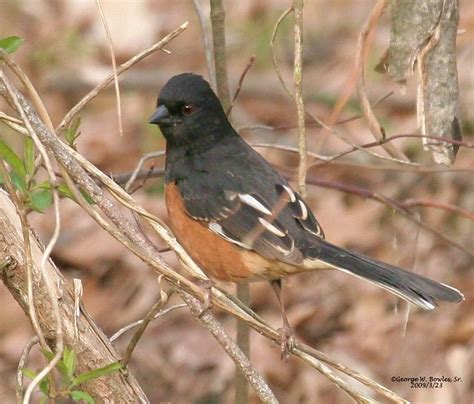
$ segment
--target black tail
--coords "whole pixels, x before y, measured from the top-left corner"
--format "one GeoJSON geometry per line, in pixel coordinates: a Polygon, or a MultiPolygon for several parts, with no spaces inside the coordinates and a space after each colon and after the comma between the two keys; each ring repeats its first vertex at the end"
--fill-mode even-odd
{"type": "Polygon", "coordinates": [[[369,281],[414,304],[424,309],[429,310],[434,309],[437,305],[437,301],[458,302],[464,300],[464,296],[456,289],[451,287],[416,274],[365,256],[333,245],[324,240],[318,240],[317,244],[309,249],[308,254],[308,268],[313,262],[316,267],[319,260],[339,270],[369,281]]]}

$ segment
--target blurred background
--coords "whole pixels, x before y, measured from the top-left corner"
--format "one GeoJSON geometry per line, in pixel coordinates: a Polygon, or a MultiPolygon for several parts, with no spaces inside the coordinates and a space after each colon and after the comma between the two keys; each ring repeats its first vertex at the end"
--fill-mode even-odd
{"type": "MultiPolygon", "coordinates": [[[[474,403],[474,272],[473,253],[474,229],[472,218],[430,207],[413,208],[410,212],[433,229],[466,248],[465,252],[380,202],[332,188],[341,183],[401,201],[426,200],[454,205],[472,212],[474,208],[474,151],[462,147],[453,168],[436,167],[418,139],[401,139],[394,142],[425,169],[421,171],[377,159],[359,151],[325,165],[315,165],[307,177],[327,181],[329,188],[309,186],[307,199],[330,241],[412,270],[463,290],[467,300],[460,305],[444,305],[431,313],[411,309],[407,320],[407,306],[385,291],[343,274],[327,272],[295,276],[284,283],[287,314],[299,338],[416,403],[474,403]],[[391,381],[395,377],[436,376],[461,377],[463,382],[445,383],[442,389],[410,389],[410,384],[391,381]]],[[[147,124],[161,86],[173,75],[190,70],[208,77],[199,21],[192,1],[139,0],[101,1],[110,28],[118,64],[130,58],[188,20],[189,28],[167,46],[171,53],[157,52],[120,77],[124,136],[119,136],[113,85],[103,92],[84,109],[77,146],[80,152],[106,173],[117,174],[132,171],[143,153],[163,149],[165,141],[156,128],[147,124]]],[[[0,37],[19,35],[25,42],[14,56],[36,86],[56,126],[75,103],[112,71],[107,38],[94,0],[0,0],[0,37]]],[[[79,278],[84,282],[84,305],[108,335],[143,316],[160,295],[156,275],[110,237],[69,200],[61,201],[62,219],[61,235],[52,257],[68,279],[79,278]]],[[[247,75],[232,113],[233,124],[247,141],[297,147],[296,108],[279,83],[272,65],[270,42],[273,26],[290,0],[226,0],[225,5],[229,79],[232,94],[252,54],[257,58],[247,75]],[[257,125],[278,127],[274,130],[244,128],[257,125]]],[[[210,335],[184,308],[151,323],[135,351],[129,366],[152,402],[224,403],[233,401],[233,364],[210,335]]],[[[375,1],[306,1],[304,12],[304,93],[307,109],[326,122],[343,92],[354,65],[357,37],[375,1]]],[[[284,403],[346,403],[352,400],[323,377],[294,358],[281,362],[279,348],[252,332],[252,361],[267,379],[278,398],[284,403]]],[[[416,133],[416,81],[411,79],[405,90],[373,70],[389,43],[389,13],[385,13],[379,22],[366,71],[366,86],[371,103],[395,91],[374,110],[388,135],[416,133]]],[[[24,345],[34,334],[28,320],[6,289],[0,286],[0,402],[14,402],[16,368],[24,345]]],[[[461,114],[465,141],[474,141],[474,3],[461,0],[457,56],[460,88],[461,114]]],[[[266,282],[251,285],[251,307],[277,328],[281,323],[278,305],[266,282]]],[[[134,196],[143,206],[166,221],[162,179],[150,179],[134,196]]],[[[291,84],[293,54],[291,17],[280,27],[276,50],[285,79],[291,84]]],[[[347,149],[347,145],[327,132],[308,124],[309,150],[329,156],[347,149]]],[[[374,140],[363,117],[337,126],[341,134],[360,145],[374,140]]],[[[279,150],[258,148],[267,159],[287,172],[297,168],[297,155],[279,150]]],[[[31,213],[33,226],[45,242],[53,231],[53,213],[49,210],[45,214],[31,213]]],[[[360,115],[361,109],[354,95],[338,118],[345,119],[360,115]]],[[[218,317],[233,334],[236,320],[217,311],[218,317]]],[[[132,333],[127,333],[116,341],[117,350],[123,352],[132,333]]],[[[29,368],[41,367],[40,355],[35,351],[29,360],[29,368]]],[[[14,143],[16,136],[1,124],[0,135],[14,143]]],[[[173,252],[163,254],[167,261],[178,267],[173,252]]],[[[156,159],[155,166],[160,168],[164,160],[156,159]]]]}

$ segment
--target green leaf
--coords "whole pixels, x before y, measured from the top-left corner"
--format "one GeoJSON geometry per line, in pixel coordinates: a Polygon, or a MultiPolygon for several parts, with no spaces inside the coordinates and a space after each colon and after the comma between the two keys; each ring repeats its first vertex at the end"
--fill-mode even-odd
{"type": "Polygon", "coordinates": [[[24,164],[26,172],[29,177],[33,177],[35,168],[35,154],[34,143],[31,137],[25,137],[24,146],[24,164]]]}
{"type": "Polygon", "coordinates": [[[74,200],[74,196],[71,191],[65,183],[61,183],[58,187],[58,191],[60,196],[62,197],[66,197],[71,199],[74,200]]]}
{"type": "Polygon", "coordinates": [[[69,349],[66,347],[64,348],[63,357],[63,362],[66,370],[66,374],[68,381],[73,379],[75,369],[76,365],[76,355],[74,351],[69,349]]]}
{"type": "Polygon", "coordinates": [[[0,138],[0,158],[6,161],[13,171],[19,175],[19,176],[24,178],[26,175],[26,171],[23,162],[17,154],[0,138]]]}
{"type": "MultiPolygon", "coordinates": [[[[58,188],[58,191],[61,197],[66,197],[70,199],[75,201],[75,198],[72,192],[65,183],[61,183],[58,188]]],[[[95,202],[91,196],[89,194],[82,190],[80,190],[80,192],[86,201],[91,205],[95,204],[95,202]]]]}
{"type": "Polygon", "coordinates": [[[15,172],[12,171],[10,174],[10,180],[15,187],[20,190],[24,192],[28,191],[27,190],[27,185],[25,179],[25,177],[21,177],[20,175],[15,172]]]}
{"type": "Polygon", "coordinates": [[[56,365],[56,369],[58,370],[62,377],[65,384],[69,384],[71,382],[69,378],[68,377],[68,372],[63,360],[60,360],[56,365]]]}
{"type": "Polygon", "coordinates": [[[94,205],[95,203],[94,199],[87,193],[81,189],[80,192],[84,198],[90,205],[94,205]]]}
{"type": "Polygon", "coordinates": [[[23,374],[27,377],[31,379],[34,379],[37,375],[38,374],[37,372],[27,368],[22,368],[21,370],[23,374]]]}
{"type": "Polygon", "coordinates": [[[34,185],[33,190],[37,190],[39,189],[43,190],[48,189],[46,190],[51,190],[51,185],[50,181],[46,180],[38,184],[34,185]]]}
{"type": "Polygon", "coordinates": [[[39,386],[40,391],[45,395],[48,396],[49,394],[49,389],[50,391],[49,385],[49,381],[47,378],[43,378],[40,383],[39,386]]]}
{"type": "Polygon", "coordinates": [[[87,372],[81,374],[73,379],[73,386],[81,384],[88,381],[114,372],[122,368],[121,362],[116,362],[106,366],[87,372]]]}
{"type": "Polygon", "coordinates": [[[54,358],[55,354],[52,352],[46,349],[42,349],[40,350],[47,360],[48,359],[50,361],[54,358]]]}
{"type": "MultiPolygon", "coordinates": [[[[64,380],[64,384],[70,384],[72,377],[69,376],[71,368],[73,373],[75,366],[75,353],[71,358],[71,351],[65,346],[62,359],[58,361],[55,367],[59,372],[64,380]],[[67,361],[67,366],[66,364],[67,361]]],[[[54,358],[55,354],[51,351],[42,349],[41,351],[46,358],[50,361],[54,358]]]]}
{"type": "Polygon", "coordinates": [[[51,205],[52,201],[52,194],[51,190],[47,189],[43,189],[45,190],[36,191],[31,193],[31,207],[35,210],[39,212],[43,211],[51,205]]]}
{"type": "Polygon", "coordinates": [[[81,132],[78,132],[78,129],[81,123],[81,119],[80,117],[76,117],[72,122],[65,134],[65,138],[69,146],[73,147],[74,145],[75,140],[80,136],[81,132]]]}
{"type": "Polygon", "coordinates": [[[84,401],[89,404],[94,404],[95,402],[95,400],[87,393],[83,391],[77,390],[73,390],[75,391],[71,391],[70,395],[72,400],[77,401],[84,401]]]}
{"type": "Polygon", "coordinates": [[[1,48],[7,53],[12,53],[16,51],[20,46],[24,40],[20,37],[16,36],[9,36],[11,37],[1,38],[0,41],[0,48],[1,48]]]}

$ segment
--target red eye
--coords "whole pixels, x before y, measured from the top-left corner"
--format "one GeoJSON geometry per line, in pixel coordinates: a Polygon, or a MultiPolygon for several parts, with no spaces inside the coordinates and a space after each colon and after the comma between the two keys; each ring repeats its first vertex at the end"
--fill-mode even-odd
{"type": "Polygon", "coordinates": [[[196,107],[194,105],[190,104],[185,104],[181,109],[182,114],[185,115],[189,116],[190,115],[195,111],[196,107]]]}

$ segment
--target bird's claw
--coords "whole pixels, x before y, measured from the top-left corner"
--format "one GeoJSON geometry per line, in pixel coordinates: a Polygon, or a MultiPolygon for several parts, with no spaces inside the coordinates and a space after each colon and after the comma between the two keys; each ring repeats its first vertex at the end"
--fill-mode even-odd
{"type": "Polygon", "coordinates": [[[290,326],[284,326],[280,328],[279,327],[278,331],[280,335],[281,360],[287,362],[290,355],[295,345],[295,339],[293,331],[290,326]]]}

